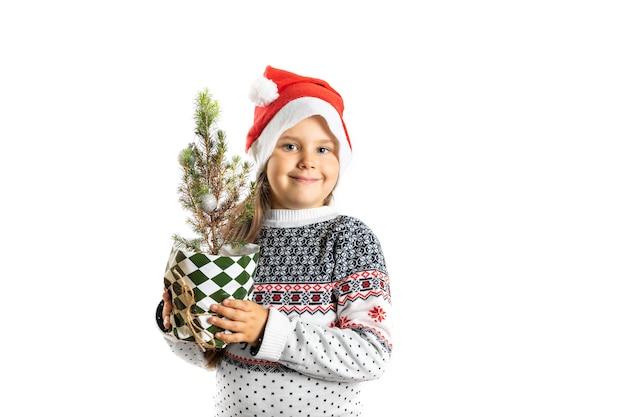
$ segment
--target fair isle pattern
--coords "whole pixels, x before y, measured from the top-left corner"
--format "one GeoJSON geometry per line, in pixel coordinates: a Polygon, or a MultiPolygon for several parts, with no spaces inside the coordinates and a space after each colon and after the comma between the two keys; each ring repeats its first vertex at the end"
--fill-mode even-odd
{"type": "MultiPolygon", "coordinates": [[[[337,283],[319,284],[263,284],[255,285],[252,299],[259,304],[276,307],[279,311],[289,314],[294,312],[301,315],[306,313],[313,314],[317,312],[326,313],[336,310],[336,305],[342,306],[349,302],[359,299],[365,300],[371,297],[377,297],[381,296],[390,303],[391,298],[388,283],[389,277],[377,270],[357,272],[337,283]]],[[[367,328],[387,345],[391,343],[376,329],[354,322],[345,316],[341,316],[335,321],[330,323],[329,327],[348,328],[367,328]]],[[[378,305],[369,310],[369,316],[375,321],[379,323],[386,319],[386,311],[378,305]]]]}
{"type": "Polygon", "coordinates": [[[334,283],[320,284],[258,284],[254,286],[254,294],[252,298],[256,303],[266,306],[276,306],[281,311],[287,313],[296,312],[300,314],[320,311],[324,313],[335,309],[335,304],[343,305],[348,301],[353,301],[358,298],[365,299],[374,296],[383,296],[386,300],[390,301],[388,277],[379,271],[365,271],[353,274],[342,281],[334,283]]]}
{"type": "Polygon", "coordinates": [[[261,246],[261,251],[252,298],[257,303],[267,307],[273,307],[284,313],[302,315],[320,313],[334,315],[328,319],[329,325],[336,322],[336,308],[359,299],[363,300],[381,296],[390,304],[391,300],[384,258],[379,242],[369,228],[358,219],[348,216],[339,216],[334,219],[304,227],[280,228],[263,228],[257,242],[261,246]]]}
{"type": "Polygon", "coordinates": [[[320,311],[324,313],[335,309],[332,293],[335,284],[328,283],[323,285],[317,284],[297,284],[293,285],[289,284],[264,284],[254,285],[252,299],[258,304],[266,306],[275,306],[280,311],[287,313],[296,312],[300,314],[307,313],[313,313],[320,311]]]}
{"type": "Polygon", "coordinates": [[[364,271],[353,274],[341,282],[336,285],[337,289],[337,304],[342,305],[349,301],[353,301],[358,298],[365,299],[374,296],[378,296],[382,295],[387,301],[391,300],[388,283],[389,279],[386,275],[378,271],[374,270],[372,271],[364,271]]]}
{"type": "MultiPolygon", "coordinates": [[[[383,255],[378,240],[360,220],[347,216],[339,216],[334,219],[302,227],[280,228],[264,228],[257,241],[261,250],[251,299],[262,306],[274,308],[287,315],[309,316],[317,322],[325,322],[328,328],[349,329],[357,335],[371,334],[386,352],[391,352],[392,346],[387,337],[376,328],[376,324],[386,320],[386,311],[381,305],[391,305],[390,287],[383,255]],[[357,318],[338,315],[337,309],[344,311],[352,303],[364,303],[368,305],[367,316],[357,318]]],[[[226,362],[241,368],[259,370],[271,373],[288,372],[288,368],[278,363],[262,362],[237,354],[237,346],[227,350],[226,362]]]]}
{"type": "Polygon", "coordinates": [[[369,229],[360,220],[347,216],[338,216],[337,218],[303,227],[283,228],[263,228],[257,241],[261,248],[259,263],[255,281],[255,285],[272,283],[289,284],[323,284],[335,283],[358,272],[375,270],[387,275],[387,270],[379,242],[369,229]]]}

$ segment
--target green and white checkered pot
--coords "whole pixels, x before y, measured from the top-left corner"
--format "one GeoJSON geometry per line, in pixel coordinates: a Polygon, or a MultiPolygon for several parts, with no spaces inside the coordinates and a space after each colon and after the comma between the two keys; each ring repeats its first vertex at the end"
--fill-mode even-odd
{"type": "Polygon", "coordinates": [[[209,317],[214,314],[209,309],[211,304],[219,303],[227,298],[245,300],[250,298],[253,289],[254,275],[259,256],[258,246],[252,245],[254,252],[250,254],[233,256],[229,255],[213,255],[188,251],[177,246],[172,248],[165,272],[164,279],[165,288],[170,292],[173,305],[171,319],[173,336],[181,340],[197,342],[203,350],[225,347],[225,342],[213,337],[216,333],[224,330],[213,325],[208,322],[209,317]]]}

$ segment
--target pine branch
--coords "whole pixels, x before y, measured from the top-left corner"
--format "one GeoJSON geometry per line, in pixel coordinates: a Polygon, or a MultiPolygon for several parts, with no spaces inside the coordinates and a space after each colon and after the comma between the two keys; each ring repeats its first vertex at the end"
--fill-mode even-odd
{"type": "Polygon", "coordinates": [[[195,102],[195,132],[197,140],[182,150],[178,160],[182,168],[181,182],[178,188],[179,200],[185,210],[191,213],[187,221],[197,237],[193,239],[186,239],[174,234],[174,240],[179,244],[196,251],[201,249],[205,252],[216,254],[225,243],[224,237],[232,222],[242,220],[233,218],[237,206],[241,201],[242,196],[249,196],[251,183],[247,183],[251,170],[251,164],[244,162],[238,155],[227,160],[228,148],[226,134],[215,126],[219,116],[219,104],[211,97],[208,88],[198,92],[195,102]]]}

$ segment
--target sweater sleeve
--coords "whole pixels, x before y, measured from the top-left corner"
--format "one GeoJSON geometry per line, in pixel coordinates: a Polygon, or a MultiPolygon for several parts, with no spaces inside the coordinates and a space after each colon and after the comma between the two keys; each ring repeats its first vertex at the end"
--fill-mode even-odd
{"type": "Polygon", "coordinates": [[[256,358],[280,363],[301,373],[317,378],[338,381],[361,381],[377,379],[382,376],[390,359],[392,349],[391,336],[391,303],[389,281],[380,244],[375,235],[364,225],[358,221],[340,231],[341,237],[335,245],[335,274],[338,279],[334,283],[333,295],[335,300],[336,320],[330,325],[303,320],[301,315],[288,315],[271,308],[266,328],[264,339],[256,358]]]}
{"type": "Polygon", "coordinates": [[[162,317],[163,301],[161,301],[158,306],[156,312],[156,322],[159,329],[163,336],[164,340],[174,354],[184,361],[192,365],[207,369],[208,371],[207,363],[205,359],[204,354],[197,343],[189,342],[180,340],[168,333],[162,324],[162,317]]]}

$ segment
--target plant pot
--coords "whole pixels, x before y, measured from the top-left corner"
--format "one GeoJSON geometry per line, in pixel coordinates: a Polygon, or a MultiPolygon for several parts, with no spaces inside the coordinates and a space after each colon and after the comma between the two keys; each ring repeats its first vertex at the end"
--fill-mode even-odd
{"type": "Polygon", "coordinates": [[[246,254],[228,255],[214,255],[189,251],[178,246],[173,247],[170,254],[165,272],[164,279],[165,288],[170,292],[172,303],[171,323],[173,335],[180,340],[193,341],[199,344],[202,350],[223,348],[226,343],[214,337],[215,333],[225,331],[209,323],[208,318],[216,313],[210,312],[210,305],[220,303],[225,299],[230,298],[245,300],[249,299],[253,289],[254,277],[259,256],[259,249],[257,245],[246,245],[250,250],[246,254]]]}

